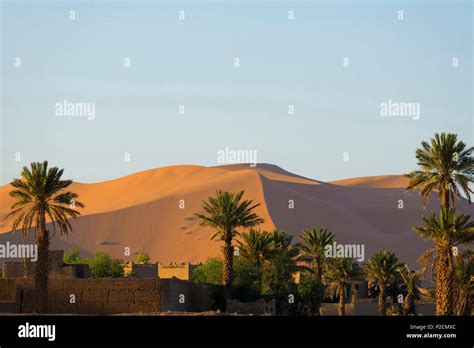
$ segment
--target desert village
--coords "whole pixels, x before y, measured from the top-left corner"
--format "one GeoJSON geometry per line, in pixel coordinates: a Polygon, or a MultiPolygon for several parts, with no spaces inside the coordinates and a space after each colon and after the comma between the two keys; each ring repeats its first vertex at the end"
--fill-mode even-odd
{"type": "MultiPolygon", "coordinates": [[[[92,278],[88,264],[65,264],[63,260],[64,250],[55,250],[50,252],[51,264],[49,299],[49,314],[84,314],[107,315],[130,314],[167,314],[178,315],[205,312],[209,314],[221,314],[214,311],[212,296],[206,286],[191,282],[192,273],[200,264],[182,263],[172,263],[164,265],[158,262],[153,263],[139,264],[132,261],[126,264],[124,270],[126,278],[92,278]]],[[[0,313],[33,313],[35,303],[33,293],[34,289],[33,261],[27,269],[23,261],[4,261],[0,281],[0,313]]],[[[368,283],[362,280],[354,283],[348,295],[349,299],[346,306],[346,315],[377,315],[377,299],[368,297],[368,283]]],[[[226,313],[248,315],[276,315],[275,300],[267,301],[260,299],[251,303],[243,303],[238,300],[227,300],[226,313]]],[[[321,308],[321,315],[338,315],[337,303],[322,303],[321,308]]],[[[417,303],[418,314],[433,315],[435,310],[434,303],[417,303]]],[[[299,281],[299,274],[295,274],[295,281],[299,281]]]]}

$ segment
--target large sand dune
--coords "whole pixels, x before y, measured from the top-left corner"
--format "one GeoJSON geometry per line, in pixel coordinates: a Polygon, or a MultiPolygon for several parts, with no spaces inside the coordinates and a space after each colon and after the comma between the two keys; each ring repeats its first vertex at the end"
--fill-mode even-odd
{"type": "MultiPolygon", "coordinates": [[[[405,193],[406,179],[398,175],[346,179],[327,183],[306,178],[290,173],[274,165],[261,164],[254,168],[242,164],[218,167],[184,166],[173,166],[144,171],[114,180],[93,184],[74,183],[71,188],[85,205],[81,217],[72,221],[74,231],[67,236],[55,236],[52,248],[66,248],[72,244],[85,253],[105,250],[114,256],[129,259],[123,255],[124,247],[131,247],[132,253],[144,248],[153,259],[161,262],[182,261],[198,262],[219,254],[220,243],[209,239],[212,233],[210,228],[200,226],[193,214],[201,211],[202,202],[218,190],[238,191],[245,190],[244,197],[262,204],[256,211],[266,222],[259,227],[265,229],[282,228],[295,235],[296,242],[303,229],[314,225],[328,227],[336,236],[337,243],[365,244],[367,258],[380,248],[395,251],[401,260],[415,266],[417,257],[428,245],[411,230],[412,225],[421,224],[420,214],[428,214],[431,209],[437,209],[438,203],[434,198],[425,210],[421,210],[421,199],[416,192],[405,193]],[[403,200],[403,209],[399,209],[399,200],[403,200]],[[294,209],[289,209],[291,199],[294,203],[294,209]],[[180,206],[180,200],[184,200],[184,210],[180,206]]],[[[0,186],[0,243],[7,241],[21,242],[20,233],[11,233],[11,221],[3,221],[13,201],[8,195],[11,185],[0,186]]],[[[464,212],[472,211],[465,200],[459,203],[459,209],[464,212]]]]}

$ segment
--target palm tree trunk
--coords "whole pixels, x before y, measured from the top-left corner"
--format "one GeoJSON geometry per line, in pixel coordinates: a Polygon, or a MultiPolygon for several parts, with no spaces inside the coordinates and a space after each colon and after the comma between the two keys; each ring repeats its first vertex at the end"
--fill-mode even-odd
{"type": "Polygon", "coordinates": [[[339,304],[338,308],[339,316],[345,316],[345,292],[343,287],[342,287],[339,292],[339,304]]]}
{"type": "Polygon", "coordinates": [[[223,248],[224,259],[223,272],[224,299],[231,299],[231,290],[233,279],[233,256],[234,249],[232,245],[232,239],[225,239],[225,244],[223,248]]]}
{"type": "Polygon", "coordinates": [[[414,298],[412,294],[407,294],[407,295],[403,302],[403,306],[402,315],[405,316],[415,314],[416,311],[415,308],[414,298]]]}
{"type": "Polygon", "coordinates": [[[27,279],[30,273],[31,261],[29,257],[25,257],[24,260],[24,277],[27,279]]]}
{"type": "Polygon", "coordinates": [[[460,290],[456,300],[456,314],[459,316],[469,316],[470,314],[469,305],[469,288],[465,289],[465,288],[460,289],[460,290]]]}
{"type": "Polygon", "coordinates": [[[450,248],[441,248],[437,247],[437,253],[440,253],[442,256],[439,261],[436,268],[436,316],[446,316],[452,314],[452,283],[453,279],[452,262],[450,262],[451,254],[450,248]]]}
{"type": "Polygon", "coordinates": [[[262,267],[260,263],[256,263],[256,267],[257,273],[256,277],[257,287],[259,294],[259,296],[261,296],[263,291],[262,286],[263,288],[262,279],[262,267]]]}
{"type": "Polygon", "coordinates": [[[37,313],[46,313],[48,308],[48,284],[49,262],[49,246],[50,242],[49,237],[49,233],[46,229],[44,216],[42,216],[36,229],[35,242],[38,248],[38,257],[35,269],[35,290],[37,298],[36,309],[37,313]]]}
{"type": "Polygon", "coordinates": [[[378,307],[379,315],[384,316],[386,316],[386,296],[385,289],[384,287],[380,287],[380,290],[378,298],[378,307]]]}
{"type": "Polygon", "coordinates": [[[448,211],[450,207],[450,204],[449,189],[444,188],[443,192],[440,192],[441,198],[441,204],[440,209],[441,207],[441,214],[443,214],[448,211]]]}
{"type": "Polygon", "coordinates": [[[322,276],[322,263],[320,259],[316,259],[315,262],[315,273],[316,279],[321,280],[322,276]]]}

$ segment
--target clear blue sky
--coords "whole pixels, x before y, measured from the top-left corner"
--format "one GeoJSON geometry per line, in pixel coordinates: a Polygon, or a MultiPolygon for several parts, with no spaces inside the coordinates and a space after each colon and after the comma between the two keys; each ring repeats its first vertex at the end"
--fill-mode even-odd
{"type": "Polygon", "coordinates": [[[217,151],[225,148],[258,150],[258,162],[273,163],[293,172],[316,179],[329,180],[359,176],[402,173],[415,168],[414,152],[419,143],[439,131],[455,132],[470,145],[474,144],[472,47],[473,13],[471,1],[145,1],[1,1],[1,80],[1,185],[18,176],[22,165],[47,158],[51,164],[66,168],[66,176],[82,182],[100,181],[155,167],[178,164],[217,165],[217,151]],[[406,117],[381,117],[379,104],[388,100],[421,103],[421,118],[416,121],[406,117]],[[95,102],[95,119],[55,116],[55,104],[64,100],[75,102],[95,102]],[[233,68],[233,57],[240,57],[240,68],[233,68]],[[177,113],[180,103],[187,107],[184,116],[177,113]],[[131,68],[123,68],[125,57],[131,58],[131,68]],[[295,105],[295,115],[288,115],[288,104],[295,105]],[[76,10],[76,20],[69,20],[69,10],[76,10]],[[288,10],[295,10],[295,20],[288,20],[288,10]],[[459,67],[452,68],[452,57],[459,58],[459,67]],[[178,20],[179,10],[185,10],[185,21],[178,20]],[[398,10],[404,10],[404,20],[397,20],[398,10]],[[349,68],[342,67],[344,56],[349,58],[349,68]],[[124,161],[124,152],[131,153],[131,162],[124,161]],[[21,68],[14,66],[16,57],[21,58],[21,68]],[[349,162],[343,161],[343,152],[349,152],[349,162]],[[16,152],[21,153],[21,162],[14,161],[16,152]]]}

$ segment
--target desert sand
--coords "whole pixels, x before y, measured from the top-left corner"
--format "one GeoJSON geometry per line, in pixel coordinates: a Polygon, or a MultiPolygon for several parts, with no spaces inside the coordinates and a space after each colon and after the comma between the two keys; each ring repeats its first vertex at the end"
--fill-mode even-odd
{"type": "MultiPolygon", "coordinates": [[[[314,225],[326,227],[335,234],[337,243],[365,244],[366,259],[379,249],[388,249],[396,253],[400,260],[417,268],[416,258],[429,246],[411,230],[412,226],[421,224],[421,214],[428,215],[431,209],[438,209],[439,204],[436,198],[432,199],[424,211],[421,207],[422,200],[416,192],[405,193],[406,178],[400,175],[379,176],[324,182],[314,180],[290,173],[275,165],[261,164],[254,168],[241,164],[216,167],[206,167],[190,165],[164,167],[145,171],[109,181],[91,184],[74,183],[70,189],[80,195],[80,201],[86,205],[81,211],[82,216],[72,221],[73,231],[67,236],[54,236],[52,243],[52,249],[64,249],[73,245],[86,254],[103,250],[114,256],[129,260],[134,258],[133,253],[143,249],[149,253],[152,259],[163,263],[174,262],[201,262],[211,257],[220,255],[220,241],[210,241],[213,229],[201,226],[193,214],[201,211],[202,201],[215,194],[217,190],[237,191],[245,190],[244,198],[262,204],[256,211],[266,221],[258,228],[270,230],[276,227],[286,230],[295,236],[294,241],[298,242],[303,229],[314,225]],[[124,257],[124,247],[129,247],[132,252],[132,257],[124,257]],[[294,200],[294,209],[289,209],[290,200],[294,200]],[[403,200],[403,209],[399,209],[399,200],[403,200]],[[180,206],[180,200],[184,200],[184,210],[180,206]]],[[[14,200],[7,194],[11,189],[10,185],[0,186],[0,243],[21,241],[20,233],[11,231],[11,220],[3,220],[14,200]]],[[[474,212],[464,199],[459,204],[459,210],[465,213],[474,212]]]]}

